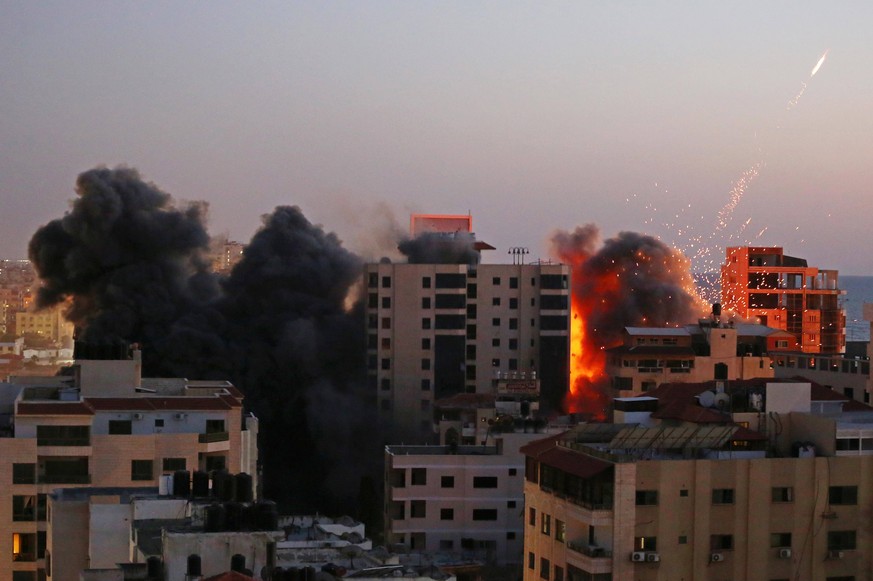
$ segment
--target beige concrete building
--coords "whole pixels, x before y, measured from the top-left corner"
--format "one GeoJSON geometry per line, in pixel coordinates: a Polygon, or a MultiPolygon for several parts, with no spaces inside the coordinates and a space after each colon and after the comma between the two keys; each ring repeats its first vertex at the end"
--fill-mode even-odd
{"type": "Polygon", "coordinates": [[[432,434],[434,401],[458,393],[494,393],[500,377],[535,378],[541,382],[543,403],[558,406],[568,387],[569,330],[569,266],[557,264],[402,264],[381,263],[365,265],[365,275],[368,370],[370,387],[383,417],[422,440],[432,434]]]}
{"type": "Polygon", "coordinates": [[[585,424],[561,436],[526,445],[524,581],[651,580],[683,579],[704,580],[741,579],[750,581],[867,579],[873,574],[873,538],[869,516],[873,510],[873,410],[814,384],[759,380],[719,391],[716,384],[664,386],[649,396],[626,401],[614,424],[585,424]]]}
{"type": "Polygon", "coordinates": [[[18,312],[15,314],[16,320],[15,336],[22,336],[26,334],[33,334],[42,336],[56,342],[66,340],[71,342],[74,332],[74,325],[66,320],[63,315],[61,305],[52,308],[33,312],[29,311],[18,312]]]}
{"type": "Polygon", "coordinates": [[[179,470],[212,470],[225,468],[233,473],[245,472],[256,476],[257,446],[257,419],[242,412],[242,395],[230,382],[142,378],[139,351],[117,350],[111,354],[102,349],[90,352],[82,345],[70,375],[47,378],[16,378],[2,387],[0,417],[12,422],[0,435],[0,473],[6,480],[0,488],[0,527],[8,533],[0,536],[0,581],[35,581],[44,577],[46,565],[46,496],[58,487],[105,487],[158,486],[161,476],[179,470]]]}
{"type": "Polygon", "coordinates": [[[610,378],[614,397],[627,397],[649,391],[662,383],[677,382],[699,382],[717,379],[730,380],[774,377],[772,355],[798,348],[796,338],[786,331],[755,324],[713,322],[707,319],[696,325],[660,328],[642,327],[628,327],[623,330],[623,344],[607,350],[607,374],[610,378]]]}

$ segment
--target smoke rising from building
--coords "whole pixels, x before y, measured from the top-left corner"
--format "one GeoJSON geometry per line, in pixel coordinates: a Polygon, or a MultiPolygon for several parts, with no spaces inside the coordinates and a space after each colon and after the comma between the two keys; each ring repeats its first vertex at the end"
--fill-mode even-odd
{"type": "Polygon", "coordinates": [[[475,264],[479,262],[479,253],[475,248],[475,239],[472,234],[464,232],[447,233],[425,232],[415,237],[404,240],[399,244],[399,249],[409,263],[418,264],[475,264]]]}
{"type": "Polygon", "coordinates": [[[297,207],[280,207],[263,219],[263,225],[246,249],[243,259],[226,279],[208,271],[205,257],[209,242],[203,205],[175,206],[170,196],[140,178],[136,170],[99,168],[79,175],[76,199],[69,213],[39,229],[30,242],[29,255],[44,284],[37,297],[40,307],[69,301],[69,317],[79,326],[81,338],[94,341],[123,340],[143,344],[144,373],[148,375],[230,379],[244,391],[247,401],[261,420],[266,494],[300,510],[324,509],[347,510],[352,507],[360,475],[379,464],[379,448],[369,457],[359,444],[364,434],[379,439],[373,414],[367,413],[363,388],[363,325],[359,311],[346,311],[344,302],[361,274],[361,261],[334,236],[309,223],[297,207]]]}
{"type": "Polygon", "coordinates": [[[601,419],[610,400],[608,379],[605,373],[605,349],[620,344],[622,330],[628,326],[673,326],[690,323],[706,312],[706,308],[696,294],[688,260],[679,252],[650,236],[632,232],[623,232],[601,243],[599,229],[592,223],[571,231],[556,231],[552,237],[552,249],[556,258],[572,266],[572,307],[571,384],[567,402],[568,411],[589,413],[601,419]]]}

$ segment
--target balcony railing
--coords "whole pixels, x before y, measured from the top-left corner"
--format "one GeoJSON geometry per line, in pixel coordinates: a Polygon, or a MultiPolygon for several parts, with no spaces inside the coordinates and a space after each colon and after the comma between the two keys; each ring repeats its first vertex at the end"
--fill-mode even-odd
{"type": "Polygon", "coordinates": [[[612,551],[595,545],[590,545],[583,541],[571,541],[566,544],[570,549],[576,552],[592,558],[612,558],[612,551]]]}
{"type": "Polygon", "coordinates": [[[73,438],[38,438],[37,443],[38,446],[90,446],[90,437],[75,437],[73,438]]]}
{"type": "Polygon", "coordinates": [[[87,474],[46,474],[39,476],[38,481],[39,484],[91,484],[91,475],[87,474]]]}
{"type": "Polygon", "coordinates": [[[213,432],[211,433],[207,433],[199,434],[198,439],[200,443],[209,443],[227,441],[229,440],[229,432],[213,432]]]}

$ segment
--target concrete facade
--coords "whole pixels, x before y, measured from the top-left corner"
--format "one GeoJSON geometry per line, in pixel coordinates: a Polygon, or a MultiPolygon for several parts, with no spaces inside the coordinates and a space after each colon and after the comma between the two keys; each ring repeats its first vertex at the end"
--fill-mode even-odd
{"type": "Polygon", "coordinates": [[[461,265],[379,263],[366,265],[364,275],[369,383],[382,417],[420,441],[432,435],[434,401],[458,393],[494,393],[500,376],[536,377],[541,381],[543,403],[559,403],[568,386],[569,330],[569,266],[555,264],[501,265],[495,264],[461,265]]]}

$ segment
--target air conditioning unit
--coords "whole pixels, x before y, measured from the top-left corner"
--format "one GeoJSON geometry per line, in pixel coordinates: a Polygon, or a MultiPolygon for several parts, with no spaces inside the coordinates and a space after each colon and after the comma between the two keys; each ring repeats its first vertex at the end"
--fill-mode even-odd
{"type": "Polygon", "coordinates": [[[844,555],[844,551],[832,550],[828,551],[827,558],[836,560],[838,559],[842,559],[844,555]]]}
{"type": "Polygon", "coordinates": [[[710,556],[710,562],[716,563],[717,562],[722,562],[724,559],[724,555],[720,553],[712,553],[710,556]]]}
{"type": "Polygon", "coordinates": [[[132,417],[133,417],[134,420],[141,420],[144,418],[144,414],[142,413],[134,413],[132,417]]]}
{"type": "Polygon", "coordinates": [[[645,562],[646,558],[646,553],[644,552],[633,552],[631,555],[631,561],[636,562],[645,562]]]}
{"type": "Polygon", "coordinates": [[[658,562],[660,561],[660,557],[659,553],[654,552],[650,552],[646,554],[646,561],[649,562],[658,562]]]}
{"type": "Polygon", "coordinates": [[[177,420],[183,420],[187,418],[187,414],[185,413],[178,413],[174,414],[174,419],[177,420]]]}
{"type": "Polygon", "coordinates": [[[783,548],[781,549],[780,549],[778,554],[780,559],[786,559],[791,557],[792,553],[791,549],[789,548],[783,548]]]}

